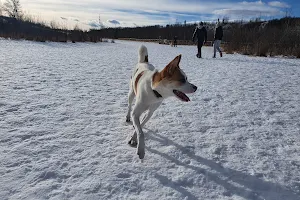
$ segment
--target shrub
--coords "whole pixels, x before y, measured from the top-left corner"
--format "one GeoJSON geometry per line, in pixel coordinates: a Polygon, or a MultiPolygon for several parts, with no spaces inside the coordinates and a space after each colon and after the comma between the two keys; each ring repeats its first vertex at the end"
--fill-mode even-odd
{"type": "Polygon", "coordinates": [[[261,56],[266,56],[285,55],[289,56],[293,55],[299,57],[300,52],[299,49],[298,44],[300,44],[300,18],[284,18],[279,20],[272,20],[268,22],[252,22],[245,24],[237,24],[233,25],[231,31],[230,29],[231,36],[228,43],[225,47],[225,50],[229,52],[238,52],[243,54],[261,56]]]}

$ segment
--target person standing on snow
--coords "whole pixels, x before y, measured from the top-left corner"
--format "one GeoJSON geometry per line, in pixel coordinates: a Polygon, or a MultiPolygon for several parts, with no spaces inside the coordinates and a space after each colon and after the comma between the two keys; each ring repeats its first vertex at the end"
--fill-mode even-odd
{"type": "Polygon", "coordinates": [[[219,54],[220,52],[220,57],[222,57],[222,52],[220,48],[221,42],[223,35],[223,29],[220,22],[219,23],[219,19],[218,18],[218,22],[217,22],[214,34],[214,45],[213,43],[214,49],[214,53],[213,58],[216,58],[216,52],[218,49],[219,54]]]}
{"type": "Polygon", "coordinates": [[[174,36],[173,42],[173,46],[176,47],[177,47],[177,36],[174,36]]]}
{"type": "Polygon", "coordinates": [[[197,38],[197,46],[198,52],[196,56],[199,58],[201,58],[201,49],[203,45],[207,40],[207,31],[205,27],[203,26],[203,22],[200,22],[198,26],[196,28],[193,34],[192,41],[194,42],[196,36],[197,38]]]}

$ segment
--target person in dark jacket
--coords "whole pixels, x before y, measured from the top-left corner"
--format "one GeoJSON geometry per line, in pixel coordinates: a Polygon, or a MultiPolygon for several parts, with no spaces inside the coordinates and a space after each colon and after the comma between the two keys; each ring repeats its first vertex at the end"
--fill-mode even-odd
{"type": "Polygon", "coordinates": [[[173,46],[176,47],[177,47],[177,36],[174,36],[173,42],[173,46]]]}
{"type": "Polygon", "coordinates": [[[197,36],[197,46],[198,52],[196,56],[199,58],[201,58],[201,49],[203,45],[207,40],[207,31],[205,27],[203,26],[203,22],[200,22],[198,26],[199,27],[196,27],[195,31],[194,31],[192,39],[194,43],[194,41],[197,36]]]}
{"type": "Polygon", "coordinates": [[[213,58],[216,58],[216,53],[217,49],[220,54],[220,57],[222,57],[222,52],[220,48],[221,41],[223,36],[223,29],[220,22],[219,23],[219,19],[216,25],[214,36],[214,53],[213,58]]]}

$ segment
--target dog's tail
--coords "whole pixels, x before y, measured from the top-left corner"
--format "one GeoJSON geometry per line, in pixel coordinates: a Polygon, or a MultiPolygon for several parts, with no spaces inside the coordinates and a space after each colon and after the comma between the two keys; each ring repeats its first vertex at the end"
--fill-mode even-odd
{"type": "Polygon", "coordinates": [[[147,48],[143,45],[141,45],[139,49],[139,63],[143,63],[148,62],[148,53],[147,48]]]}

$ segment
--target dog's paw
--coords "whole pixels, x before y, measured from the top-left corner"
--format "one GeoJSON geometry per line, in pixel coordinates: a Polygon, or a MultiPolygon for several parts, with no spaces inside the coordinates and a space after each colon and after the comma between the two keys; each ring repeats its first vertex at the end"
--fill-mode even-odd
{"type": "Polygon", "coordinates": [[[130,121],[130,117],[126,116],[126,122],[129,123],[130,121]]]}
{"type": "Polygon", "coordinates": [[[144,159],[145,154],[145,150],[144,149],[142,150],[138,150],[137,153],[138,157],[139,155],[139,159],[144,159]]]}
{"type": "Polygon", "coordinates": [[[128,145],[134,148],[138,147],[137,146],[137,141],[132,139],[132,138],[128,141],[128,145]]]}
{"type": "Polygon", "coordinates": [[[143,159],[145,155],[145,148],[140,146],[139,144],[137,150],[137,154],[141,160],[142,159],[143,159]]]}

